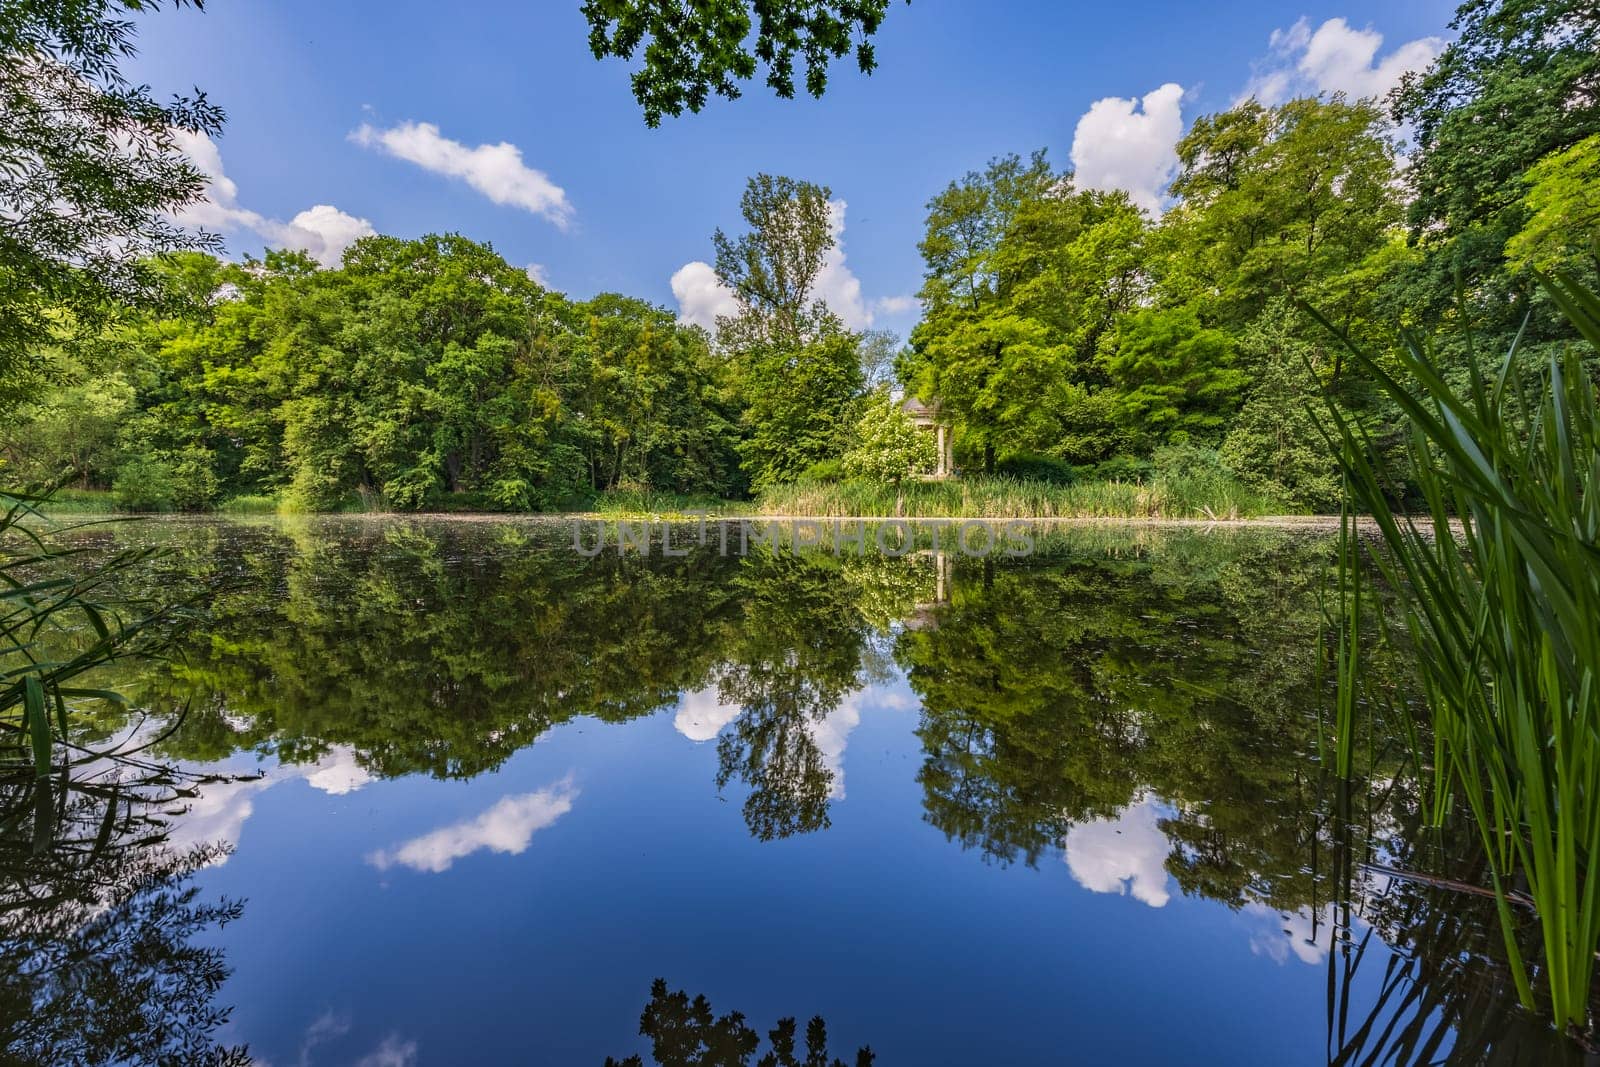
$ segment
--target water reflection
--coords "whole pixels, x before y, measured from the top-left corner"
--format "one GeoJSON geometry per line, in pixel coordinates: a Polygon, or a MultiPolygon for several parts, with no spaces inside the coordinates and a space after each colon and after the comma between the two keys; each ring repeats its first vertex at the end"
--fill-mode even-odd
{"type": "Polygon", "coordinates": [[[1135,899],[1155,908],[1163,907],[1169,900],[1168,875],[1164,865],[1170,850],[1170,842],[1160,826],[1167,808],[1158,801],[1146,798],[1129,805],[1116,818],[1093,820],[1075,825],[1066,834],[1063,846],[1064,859],[1079,885],[1096,892],[1129,893],[1135,899]]]}
{"type": "Polygon", "coordinates": [[[503,854],[519,854],[527,848],[535,832],[551,825],[571,810],[578,793],[569,778],[540,791],[504,797],[479,816],[440,828],[404,842],[390,849],[376,851],[367,855],[367,862],[381,871],[399,865],[420,872],[440,873],[447,870],[458,860],[484,849],[503,854]]]}
{"type": "MultiPolygon", "coordinates": [[[[201,582],[212,591],[212,617],[179,664],[157,675],[114,679],[152,707],[188,705],[191,717],[163,754],[194,763],[264,759],[268,778],[207,792],[192,821],[209,840],[235,841],[264,789],[296,777],[334,795],[393,778],[477,779],[559,727],[579,720],[625,723],[660,712],[687,743],[715,745],[716,771],[705,785],[734,799],[755,842],[825,836],[847,794],[845,773],[870,709],[915,711],[914,749],[897,771],[920,795],[920,818],[955,848],[996,868],[1063,867],[1084,890],[1126,896],[1146,917],[1188,898],[1219,903],[1235,913],[1240,947],[1282,967],[1329,967],[1328,1061],[1397,1062],[1544,1047],[1547,1057],[1568,1051],[1512,1006],[1486,901],[1433,885],[1370,874],[1374,866],[1478,880],[1458,863],[1469,828],[1420,833],[1411,800],[1394,790],[1346,811],[1316,758],[1328,677],[1319,601],[1331,552],[1326,540],[1285,532],[1062,530],[1042,538],[1031,560],[848,557],[763,551],[741,559],[697,549],[682,557],[577,556],[563,531],[526,523],[330,522],[250,527],[176,523],[149,529],[179,550],[162,582],[201,582]]],[[[516,856],[583,815],[577,778],[547,779],[363,853],[370,869],[451,877],[475,853],[516,856]]],[[[652,1004],[664,1034],[718,1032],[719,1020],[661,984],[652,1004]]],[[[1395,752],[1377,743],[1361,755],[1363,780],[1399,779],[1395,752]]]]}
{"type": "MultiPolygon", "coordinates": [[[[651,997],[641,1016],[640,1034],[650,1039],[652,1061],[660,1067],[747,1067],[761,1046],[760,1034],[746,1023],[743,1014],[734,1011],[717,1017],[704,994],[690,999],[685,991],[670,992],[664,978],[653,982],[651,997]]],[[[781,1019],[767,1035],[769,1049],[757,1062],[757,1067],[847,1067],[842,1059],[830,1055],[825,1021],[818,1015],[807,1024],[802,1047],[794,1017],[781,1019]]],[[[607,1056],[606,1067],[645,1067],[643,1058],[636,1054],[619,1061],[607,1056]]],[[[875,1057],[869,1046],[858,1049],[852,1062],[857,1067],[872,1067],[875,1057]]]]}
{"type": "Polygon", "coordinates": [[[205,899],[192,883],[197,871],[226,857],[226,848],[212,844],[179,845],[166,839],[166,815],[191,795],[190,782],[139,764],[102,760],[97,766],[36,780],[30,771],[0,775],[0,1059],[14,1064],[207,1064],[229,1067],[252,1062],[245,1047],[216,1040],[231,1011],[216,998],[229,970],[222,949],[203,943],[243,913],[240,901],[205,899]]]}

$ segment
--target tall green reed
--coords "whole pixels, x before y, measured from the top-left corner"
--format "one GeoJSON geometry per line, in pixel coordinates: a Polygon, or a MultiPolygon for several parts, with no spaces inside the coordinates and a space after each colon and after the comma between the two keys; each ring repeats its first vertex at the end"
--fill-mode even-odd
{"type": "MultiPolygon", "coordinates": [[[[1431,768],[1432,788],[1423,796],[1429,822],[1440,824],[1459,799],[1478,828],[1518,995],[1526,1007],[1536,1008],[1535,977],[1556,1025],[1585,1033],[1600,932],[1600,872],[1589,865],[1600,853],[1600,434],[1594,385],[1575,344],[1531,371],[1513,344],[1491,378],[1470,354],[1468,387],[1456,390],[1443,378],[1427,342],[1410,334],[1395,359],[1406,384],[1372,356],[1354,349],[1355,360],[1407,417],[1409,473],[1421,505],[1413,512],[1395,503],[1401,479],[1358,422],[1329,408],[1330,436],[1340,452],[1351,506],[1368,514],[1382,546],[1366,546],[1361,526],[1349,517],[1343,527],[1338,743],[1344,755],[1356,726],[1358,699],[1368,707],[1386,702],[1362,662],[1374,639],[1362,635],[1363,587],[1377,578],[1393,592],[1414,651],[1420,690],[1431,716],[1432,752],[1413,740],[1418,769],[1431,768]],[[1532,962],[1523,956],[1510,898],[1514,891],[1534,901],[1542,950],[1532,962]]],[[[1564,276],[1543,281],[1547,292],[1588,345],[1600,350],[1600,297],[1564,276]]]]}

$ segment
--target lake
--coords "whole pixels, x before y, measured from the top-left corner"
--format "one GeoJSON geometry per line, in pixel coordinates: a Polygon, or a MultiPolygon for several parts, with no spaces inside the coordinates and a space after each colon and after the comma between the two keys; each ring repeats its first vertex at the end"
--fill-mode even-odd
{"type": "Polygon", "coordinates": [[[603,548],[562,521],[350,517],[251,521],[163,520],[94,527],[73,536],[96,551],[156,543],[169,550],[127,594],[194,598],[199,616],[171,664],[119,664],[100,679],[133,697],[140,714],[109,707],[80,736],[148,741],[144,786],[79,794],[58,813],[101,846],[39,872],[39,851],[9,850],[11,902],[25,883],[75,886],[7,913],[7,1012],[26,1012],[17,976],[90,973],[55,990],[73,1025],[104,1033],[105,1062],[133,1061],[178,1039],[197,1057],[242,1044],[263,1065],[552,1064],[755,1062],[782,1018],[798,1019],[794,1062],[804,1060],[808,1020],[823,1018],[829,1055],[850,1063],[869,1045],[876,1065],[1558,1062],[1571,1050],[1516,1004],[1492,910],[1468,826],[1422,831],[1400,777],[1401,739],[1376,736],[1356,758],[1367,789],[1340,789],[1319,752],[1332,686],[1322,617],[1335,544],[1325,532],[1267,527],[1059,526],[1038,533],[1027,554],[857,550],[758,543],[730,549],[685,527],[671,554],[603,548]],[[168,759],[189,773],[172,783],[151,768],[168,759]]]}

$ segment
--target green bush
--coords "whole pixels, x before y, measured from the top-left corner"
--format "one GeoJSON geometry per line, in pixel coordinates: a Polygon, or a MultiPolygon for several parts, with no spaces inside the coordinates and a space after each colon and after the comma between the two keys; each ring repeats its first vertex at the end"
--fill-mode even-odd
{"type": "Polygon", "coordinates": [[[1154,466],[1148,459],[1127,455],[1117,455],[1100,462],[1076,468],[1077,481],[1145,482],[1154,475],[1154,466]]]}
{"type": "Polygon", "coordinates": [[[190,448],[179,451],[163,451],[126,457],[117,468],[113,480],[113,490],[118,506],[136,511],[207,510],[216,503],[221,487],[212,464],[213,458],[209,450],[190,448]]]}
{"type": "Polygon", "coordinates": [[[279,500],[272,495],[258,494],[239,494],[224,501],[217,507],[220,512],[232,514],[267,514],[276,513],[279,508],[279,500]]]}
{"type": "Polygon", "coordinates": [[[173,510],[176,493],[173,482],[173,474],[169,464],[155,454],[129,457],[117,467],[113,480],[113,489],[117,506],[138,511],[158,511],[173,510]]]}
{"type": "Polygon", "coordinates": [[[996,474],[1024,481],[1032,481],[1055,485],[1071,485],[1078,481],[1076,468],[1063,460],[1050,456],[1026,454],[1010,457],[997,464],[996,474]]]}
{"type": "Polygon", "coordinates": [[[825,484],[833,484],[844,480],[846,476],[842,461],[838,458],[827,458],[813,464],[804,471],[798,481],[802,483],[825,484]]]}

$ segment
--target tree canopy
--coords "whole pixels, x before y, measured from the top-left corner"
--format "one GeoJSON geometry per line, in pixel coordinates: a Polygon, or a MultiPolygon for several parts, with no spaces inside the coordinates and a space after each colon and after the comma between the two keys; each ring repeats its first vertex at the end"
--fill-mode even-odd
{"type": "Polygon", "coordinates": [[[0,210],[0,408],[15,402],[52,375],[50,348],[79,341],[127,306],[149,306],[162,295],[148,259],[152,254],[193,247],[215,247],[215,238],[181,228],[172,216],[205,196],[205,177],[182,150],[183,137],[217,134],[224,114],[199,91],[161,103],[147,87],[128,84],[118,64],[135,52],[135,31],[128,14],[160,8],[159,0],[10,0],[0,8],[0,210]]]}

